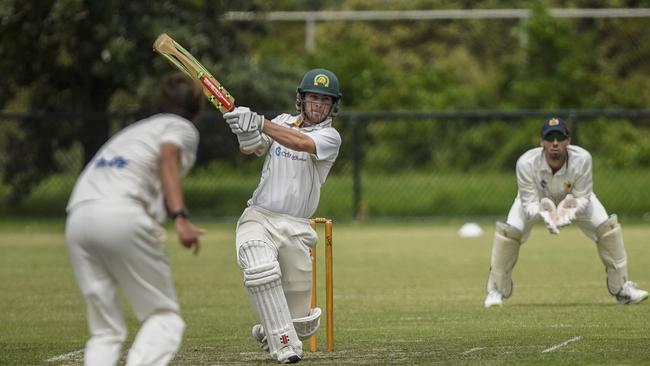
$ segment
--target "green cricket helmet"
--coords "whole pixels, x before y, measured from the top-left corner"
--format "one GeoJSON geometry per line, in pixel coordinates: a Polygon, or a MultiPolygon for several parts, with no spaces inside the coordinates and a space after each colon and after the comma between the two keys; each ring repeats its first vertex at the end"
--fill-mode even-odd
{"type": "Polygon", "coordinates": [[[330,96],[333,98],[333,105],[329,115],[335,116],[341,96],[338,79],[332,71],[321,68],[314,68],[305,73],[296,91],[296,107],[299,113],[302,113],[305,93],[312,93],[330,96]]]}
{"type": "Polygon", "coordinates": [[[305,93],[309,92],[317,94],[327,95],[333,97],[336,102],[341,96],[339,88],[339,81],[334,73],[326,69],[317,68],[308,71],[304,76],[300,84],[296,90],[300,93],[305,93]]]}

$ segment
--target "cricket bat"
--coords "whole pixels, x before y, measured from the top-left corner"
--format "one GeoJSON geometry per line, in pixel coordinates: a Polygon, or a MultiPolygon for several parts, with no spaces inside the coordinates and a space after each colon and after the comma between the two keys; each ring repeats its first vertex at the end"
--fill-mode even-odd
{"type": "Polygon", "coordinates": [[[200,83],[203,91],[209,101],[218,109],[223,113],[227,112],[233,109],[235,105],[235,99],[219,82],[209,71],[186,50],[166,33],[163,33],[158,36],[153,45],[154,50],[169,60],[174,65],[192,79],[200,83]]]}

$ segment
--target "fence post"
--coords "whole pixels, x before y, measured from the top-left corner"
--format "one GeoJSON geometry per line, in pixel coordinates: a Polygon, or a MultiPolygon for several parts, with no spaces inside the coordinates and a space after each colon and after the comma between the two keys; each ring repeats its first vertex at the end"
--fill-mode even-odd
{"type": "Polygon", "coordinates": [[[570,110],[568,118],[569,119],[571,128],[570,132],[571,134],[571,143],[575,145],[579,145],[579,140],[578,127],[579,121],[574,110],[570,110]]]}
{"type": "Polygon", "coordinates": [[[360,148],[361,142],[361,138],[359,130],[360,128],[360,121],[358,116],[351,116],[352,128],[352,141],[353,179],[353,219],[357,220],[361,219],[361,172],[361,153],[360,148]]]}

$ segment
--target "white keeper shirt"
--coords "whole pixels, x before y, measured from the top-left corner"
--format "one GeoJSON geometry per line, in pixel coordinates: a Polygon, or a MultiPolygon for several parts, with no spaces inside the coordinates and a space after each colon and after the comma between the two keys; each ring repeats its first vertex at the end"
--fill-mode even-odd
{"type": "Polygon", "coordinates": [[[538,215],[541,209],[539,201],[545,197],[551,199],[556,205],[564,199],[567,194],[572,194],[578,203],[578,212],[585,208],[592,194],[592,158],[588,151],[578,146],[567,145],[567,159],[564,165],[554,175],[544,156],[543,148],[539,147],[529,150],[518,159],[516,166],[516,170],[518,189],[518,196],[529,219],[538,215]]]}
{"type": "Polygon", "coordinates": [[[181,176],[185,175],[195,163],[199,136],[198,131],[192,122],[175,114],[157,114],[132,124],[120,131],[104,144],[85,168],[76,183],[67,206],[68,213],[78,204],[94,200],[133,200],[141,203],[150,215],[162,223],[166,217],[166,212],[161,182],[158,169],[158,162],[162,144],[169,143],[178,146],[181,152],[180,159],[181,176]]]}
{"type": "Polygon", "coordinates": [[[300,128],[296,126],[296,122],[300,116],[294,116],[287,114],[281,114],[270,122],[300,131],[310,137],[316,145],[316,154],[292,150],[273,141],[267,153],[259,184],[248,202],[248,206],[257,206],[273,212],[300,218],[310,218],[315,212],[319,203],[321,186],[325,183],[327,176],[337,157],[341,143],[341,137],[337,130],[332,127],[332,119],[330,118],[314,126],[300,128]]]}

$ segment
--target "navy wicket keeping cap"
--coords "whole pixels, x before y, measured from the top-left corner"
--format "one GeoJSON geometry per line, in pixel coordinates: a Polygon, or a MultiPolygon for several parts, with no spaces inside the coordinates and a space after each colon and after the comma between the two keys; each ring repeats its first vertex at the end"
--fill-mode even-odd
{"type": "Polygon", "coordinates": [[[541,132],[541,137],[544,137],[550,133],[554,132],[558,132],[566,136],[569,136],[569,131],[566,125],[563,121],[558,118],[551,118],[544,122],[541,132]]]}

